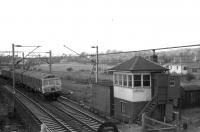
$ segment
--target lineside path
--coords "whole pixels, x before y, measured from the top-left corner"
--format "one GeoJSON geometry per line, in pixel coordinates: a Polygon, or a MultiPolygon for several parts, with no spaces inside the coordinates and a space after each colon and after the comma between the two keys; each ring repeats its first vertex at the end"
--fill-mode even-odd
{"type": "MultiPolygon", "coordinates": [[[[54,115],[49,112],[43,107],[33,100],[28,97],[24,94],[18,90],[16,88],[16,96],[15,94],[16,99],[17,99],[27,107],[27,109],[28,109],[47,127],[48,131],[53,132],[77,132],[73,129],[67,124],[62,120],[58,118],[54,115]]],[[[11,89],[11,88],[7,86],[3,86],[6,87],[4,88],[11,89]]]]}
{"type": "Polygon", "coordinates": [[[105,121],[105,120],[90,112],[82,108],[76,104],[72,101],[65,97],[61,96],[56,103],[55,101],[54,104],[55,105],[56,105],[60,107],[66,111],[68,112],[66,113],[72,114],[74,117],[83,122],[94,130],[97,131],[97,130],[101,124],[102,124],[107,121],[105,121]]]}

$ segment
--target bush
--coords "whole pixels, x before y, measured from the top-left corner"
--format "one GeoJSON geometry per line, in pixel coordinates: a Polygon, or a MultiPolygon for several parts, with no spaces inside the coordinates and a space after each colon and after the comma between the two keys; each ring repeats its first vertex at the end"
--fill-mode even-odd
{"type": "Polygon", "coordinates": [[[74,68],[70,67],[65,70],[69,71],[73,71],[73,69],[74,68]]]}
{"type": "Polygon", "coordinates": [[[68,75],[67,75],[63,77],[61,77],[61,79],[66,80],[74,80],[73,77],[72,77],[68,75]]]}
{"type": "Polygon", "coordinates": [[[188,72],[185,76],[185,79],[188,81],[190,81],[196,78],[195,77],[193,74],[189,73],[188,72]]]}

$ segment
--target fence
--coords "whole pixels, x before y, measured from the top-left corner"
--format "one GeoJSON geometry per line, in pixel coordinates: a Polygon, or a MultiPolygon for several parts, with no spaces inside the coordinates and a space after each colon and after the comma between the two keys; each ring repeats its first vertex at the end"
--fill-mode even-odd
{"type": "Polygon", "coordinates": [[[144,114],[142,116],[142,124],[143,132],[175,132],[177,131],[177,127],[173,125],[163,122],[159,121],[149,117],[144,114]]]}

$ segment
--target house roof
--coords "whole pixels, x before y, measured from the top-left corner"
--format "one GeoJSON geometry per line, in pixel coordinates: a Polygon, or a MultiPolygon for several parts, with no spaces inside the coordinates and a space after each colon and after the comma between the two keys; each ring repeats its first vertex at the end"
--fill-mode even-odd
{"type": "Polygon", "coordinates": [[[138,56],[136,56],[132,58],[131,59],[124,62],[110,69],[110,70],[119,71],[147,71],[156,72],[160,72],[168,70],[169,69],[165,68],[162,66],[156,63],[149,60],[142,58],[144,57],[138,56]]]}

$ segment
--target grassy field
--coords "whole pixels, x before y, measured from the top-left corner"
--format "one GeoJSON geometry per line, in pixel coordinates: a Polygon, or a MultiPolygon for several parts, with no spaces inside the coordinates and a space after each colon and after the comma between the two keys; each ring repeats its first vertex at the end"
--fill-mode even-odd
{"type": "MultiPolygon", "coordinates": [[[[81,63],[74,62],[70,62],[66,64],[59,63],[57,64],[52,64],[52,70],[55,71],[66,71],[68,67],[69,69],[70,67],[73,68],[73,71],[88,71],[92,70],[93,65],[92,65],[88,63],[85,64],[81,63]]],[[[99,64],[99,71],[102,72],[112,67],[112,66],[104,64],[99,64]]],[[[37,67],[41,69],[44,70],[49,70],[49,66],[48,64],[44,64],[37,67]]]]}
{"type": "MultiPolygon", "coordinates": [[[[93,79],[94,81],[95,77],[95,73],[91,74],[92,69],[92,65],[90,64],[85,64],[73,62],[65,64],[53,64],[52,67],[52,72],[57,75],[62,79],[62,88],[64,93],[74,93],[71,95],[75,100],[80,101],[82,101],[86,103],[85,101],[90,101],[91,92],[90,89],[89,84],[89,80],[93,79]],[[70,68],[72,68],[72,70],[66,70],[70,68]]],[[[99,80],[112,80],[112,75],[106,73],[105,71],[113,66],[99,64],[99,80]]],[[[49,69],[49,65],[45,64],[43,65],[37,66],[36,68],[41,70],[44,71],[48,71],[49,69]]],[[[95,67],[94,70],[95,72],[95,67]]]]}
{"type": "MultiPolygon", "coordinates": [[[[95,71],[95,67],[93,68],[94,67],[90,64],[85,64],[73,62],[69,62],[71,63],[63,64],[53,64],[52,67],[52,71],[63,79],[69,80],[73,79],[74,80],[94,78],[95,77],[94,73],[95,71]],[[93,74],[92,73],[92,68],[93,70],[93,74]],[[70,69],[72,70],[69,70],[70,69]]],[[[112,76],[105,72],[113,66],[103,64],[99,64],[99,79],[106,80],[112,80],[112,76]]],[[[43,65],[37,66],[37,70],[38,69],[45,71],[48,71],[49,69],[49,65],[45,64],[43,65]]]]}

